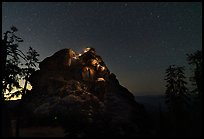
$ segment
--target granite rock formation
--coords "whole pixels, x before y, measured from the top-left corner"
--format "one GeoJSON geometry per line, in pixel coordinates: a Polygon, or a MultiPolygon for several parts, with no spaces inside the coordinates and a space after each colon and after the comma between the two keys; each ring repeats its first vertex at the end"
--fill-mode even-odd
{"type": "Polygon", "coordinates": [[[25,109],[24,113],[28,118],[24,121],[28,121],[34,125],[60,125],[66,129],[66,135],[69,137],[73,136],[92,137],[103,136],[107,137],[108,136],[115,137],[128,136],[132,137],[143,136],[148,133],[147,121],[145,112],[142,105],[136,102],[133,94],[128,91],[125,87],[121,86],[115,74],[111,73],[100,56],[96,54],[95,48],[87,48],[81,53],[77,53],[70,49],[64,49],[57,52],[53,55],[44,59],[39,65],[40,69],[32,74],[29,80],[32,86],[32,90],[25,96],[23,101],[25,109]]]}

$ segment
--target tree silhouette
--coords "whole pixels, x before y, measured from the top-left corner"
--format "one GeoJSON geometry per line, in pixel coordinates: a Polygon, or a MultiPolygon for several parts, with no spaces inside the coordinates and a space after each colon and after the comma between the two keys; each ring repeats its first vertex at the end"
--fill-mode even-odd
{"type": "Polygon", "coordinates": [[[197,87],[191,92],[194,93],[198,92],[198,95],[201,95],[202,91],[202,51],[197,50],[197,51],[191,54],[187,54],[187,60],[190,66],[191,65],[194,69],[193,68],[194,72],[193,78],[192,76],[190,79],[193,83],[194,87],[195,86],[197,87]]]}
{"type": "Polygon", "coordinates": [[[166,88],[166,102],[169,108],[169,110],[175,112],[185,107],[186,103],[187,105],[189,100],[188,94],[189,96],[188,90],[186,86],[187,82],[185,81],[184,68],[185,67],[175,67],[175,65],[170,65],[166,70],[166,77],[165,79],[167,83],[166,88]]]}
{"type": "Polygon", "coordinates": [[[172,110],[173,104],[174,100],[175,102],[176,92],[176,77],[174,65],[170,65],[166,70],[166,77],[165,79],[167,83],[166,88],[167,88],[166,91],[166,102],[170,110],[171,108],[172,110]]]}
{"type": "Polygon", "coordinates": [[[192,84],[195,88],[191,91],[193,99],[192,104],[192,110],[194,111],[192,115],[191,116],[193,120],[192,125],[192,132],[198,135],[202,135],[202,118],[203,120],[202,114],[203,110],[202,105],[202,90],[203,92],[202,85],[203,80],[202,77],[202,51],[198,50],[196,52],[189,54],[187,54],[187,60],[190,66],[191,65],[193,69],[193,77],[190,77],[190,82],[191,80],[192,84]]]}
{"type": "MultiPolygon", "coordinates": [[[[17,96],[21,94],[23,96],[26,92],[26,88],[28,83],[28,79],[31,74],[35,71],[36,65],[39,61],[37,57],[40,55],[34,49],[30,47],[29,50],[26,56],[20,49],[19,51],[18,46],[19,42],[23,42],[23,40],[19,37],[14,34],[19,30],[16,27],[12,26],[9,31],[6,31],[2,39],[1,56],[2,56],[1,60],[2,66],[1,73],[2,77],[1,82],[2,80],[1,88],[2,94],[1,101],[3,103],[5,99],[4,95],[7,91],[11,98],[12,97],[17,96]],[[19,82],[20,79],[25,79],[25,83],[22,91],[21,88],[19,82]],[[15,87],[18,90],[14,93],[11,93],[11,92],[15,87]],[[22,59],[24,60],[25,64],[20,60],[22,59]],[[24,68],[21,66],[25,66],[24,68]]],[[[4,122],[4,132],[3,130],[4,135],[2,136],[10,136],[8,135],[12,133],[7,132],[10,128],[8,123],[10,122],[10,121],[7,110],[5,108],[4,103],[3,104],[2,106],[3,110],[3,114],[4,120],[2,119],[4,122]]],[[[17,109],[17,117],[16,136],[19,136],[19,130],[21,107],[20,103],[18,108],[17,109]]]]}
{"type": "Polygon", "coordinates": [[[31,47],[29,47],[29,51],[27,53],[26,57],[26,61],[25,66],[27,67],[23,68],[22,67],[23,73],[23,74],[25,82],[22,93],[22,98],[24,94],[25,95],[28,82],[28,79],[32,73],[36,70],[37,65],[35,64],[39,63],[39,58],[38,60],[39,55],[37,51],[31,47]]]}
{"type": "Polygon", "coordinates": [[[39,62],[38,57],[39,55],[36,50],[35,50],[31,47],[30,46],[26,56],[21,50],[18,49],[18,43],[23,41],[21,38],[16,36],[15,33],[19,30],[15,27],[13,25],[10,29],[10,31],[6,31],[2,40],[2,44],[3,44],[1,48],[2,56],[3,56],[1,60],[2,60],[2,83],[3,81],[2,88],[2,97],[4,101],[5,97],[4,99],[4,93],[5,93],[7,89],[8,93],[7,95],[10,95],[10,98],[16,96],[20,94],[25,94],[29,76],[35,71],[36,65],[39,62]],[[19,80],[23,78],[25,82],[22,92],[18,90],[22,87],[19,85],[19,80]],[[12,89],[13,89],[15,88],[19,91],[15,91],[17,92],[11,94],[12,89]],[[20,59],[21,57],[24,61],[25,63],[24,65],[20,59]],[[24,68],[21,66],[25,66],[24,68]]]}
{"type": "Polygon", "coordinates": [[[20,69],[18,67],[19,61],[19,57],[23,57],[23,53],[18,49],[18,43],[24,41],[19,37],[14,34],[19,30],[16,27],[12,26],[9,31],[6,31],[3,36],[2,40],[2,44],[0,48],[1,62],[1,83],[2,81],[0,88],[1,86],[1,98],[0,102],[2,103],[2,121],[2,136],[11,136],[11,132],[10,117],[8,111],[5,107],[4,99],[5,101],[4,94],[5,90],[8,90],[10,93],[10,89],[11,91],[13,87],[19,87],[18,78],[18,74],[20,73],[20,69]]]}
{"type": "Polygon", "coordinates": [[[181,135],[183,136],[187,130],[187,124],[189,120],[188,119],[188,108],[190,100],[189,93],[189,92],[186,86],[187,82],[185,81],[184,68],[185,67],[177,67],[174,65],[170,65],[166,70],[166,76],[165,80],[167,81],[166,90],[166,103],[169,109],[170,115],[168,118],[169,122],[168,120],[169,123],[167,127],[170,127],[172,133],[171,134],[176,136],[181,135]]]}
{"type": "MultiPolygon", "coordinates": [[[[25,81],[25,83],[22,91],[19,91],[19,90],[14,93],[12,93],[12,95],[10,97],[21,95],[22,96],[21,99],[20,104],[18,105],[16,117],[17,118],[16,123],[16,137],[19,137],[20,121],[21,120],[20,117],[21,112],[23,112],[22,106],[23,104],[22,102],[24,97],[23,97],[26,93],[26,92],[28,81],[29,76],[34,72],[36,67],[37,67],[36,64],[37,64],[39,60],[38,57],[39,55],[36,50],[35,50],[31,47],[29,47],[29,52],[28,50],[27,54],[24,59],[26,63],[25,64],[26,67],[25,68],[21,68],[21,79],[22,77],[25,81]]],[[[22,63],[21,65],[23,65],[22,63]]]]}
{"type": "Polygon", "coordinates": [[[177,84],[178,94],[179,100],[182,106],[181,105],[181,109],[186,108],[186,106],[188,106],[190,99],[188,88],[186,87],[187,83],[185,80],[186,78],[184,74],[184,67],[178,67],[176,68],[177,84]]]}
{"type": "Polygon", "coordinates": [[[19,84],[20,76],[21,72],[21,68],[18,66],[20,62],[16,57],[10,57],[10,58],[6,60],[5,73],[4,71],[5,75],[3,78],[3,91],[6,95],[6,92],[8,92],[7,95],[11,95],[11,90],[12,92],[13,88],[19,89],[21,88],[19,84]]]}
{"type": "Polygon", "coordinates": [[[18,66],[20,63],[19,59],[20,57],[24,59],[25,59],[25,55],[23,54],[21,50],[18,49],[18,46],[19,42],[23,42],[23,40],[19,37],[15,35],[15,31],[16,32],[19,30],[15,27],[13,25],[10,29],[10,31],[6,31],[4,34],[2,41],[1,54],[2,58],[1,59],[2,67],[1,71],[2,77],[1,81],[2,81],[1,89],[2,93],[2,97],[1,98],[3,102],[4,100],[4,94],[5,90],[8,90],[10,92],[14,87],[19,88],[19,81],[18,83],[19,78],[18,75],[21,74],[20,68],[18,66]]]}
{"type": "MultiPolygon", "coordinates": [[[[17,119],[16,124],[17,122],[16,129],[16,136],[19,136],[20,120],[20,114],[22,111],[21,107],[22,107],[23,96],[27,93],[26,92],[28,81],[29,76],[35,71],[36,65],[37,64],[39,60],[38,59],[39,54],[31,47],[29,47],[29,51],[28,51],[26,56],[24,57],[25,63],[24,65],[27,66],[23,68],[19,67],[20,60],[14,60],[14,65],[12,62],[11,66],[5,66],[9,68],[7,70],[6,68],[6,73],[8,73],[9,74],[5,77],[16,77],[14,78],[16,79],[10,78],[14,80],[10,83],[6,83],[11,79],[5,79],[5,83],[10,84],[9,85],[9,91],[11,91],[14,87],[14,86],[10,86],[13,85],[15,83],[15,88],[16,86],[18,90],[10,95],[9,98],[16,96],[18,97],[20,95],[22,96],[21,99],[19,106],[17,109],[17,119]],[[25,81],[25,83],[22,91],[21,88],[19,84],[19,79],[24,79],[25,81]]],[[[7,60],[7,62],[10,62],[10,60],[7,60]]],[[[22,63],[21,61],[21,65],[23,65],[22,63]]],[[[6,84],[4,85],[7,86],[6,84]]]]}

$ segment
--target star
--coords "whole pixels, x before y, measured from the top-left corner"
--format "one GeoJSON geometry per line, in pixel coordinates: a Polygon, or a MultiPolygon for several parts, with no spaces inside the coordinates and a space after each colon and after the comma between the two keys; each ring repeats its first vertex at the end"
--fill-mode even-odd
{"type": "Polygon", "coordinates": [[[181,30],[182,28],[182,26],[179,26],[178,29],[181,30]]]}
{"type": "Polygon", "coordinates": [[[174,51],[175,51],[175,48],[170,48],[174,51]]]}
{"type": "Polygon", "coordinates": [[[33,16],[37,16],[39,14],[37,13],[33,13],[33,16]]]}
{"type": "Polygon", "coordinates": [[[30,28],[28,28],[29,33],[32,29],[30,28]]]}
{"type": "Polygon", "coordinates": [[[60,43],[62,43],[62,40],[60,39],[57,41],[60,43]]]}

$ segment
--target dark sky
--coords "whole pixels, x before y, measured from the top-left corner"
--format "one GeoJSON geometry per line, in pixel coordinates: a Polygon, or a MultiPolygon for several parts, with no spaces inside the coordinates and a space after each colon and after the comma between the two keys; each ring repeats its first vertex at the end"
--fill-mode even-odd
{"type": "Polygon", "coordinates": [[[137,2],[133,3],[86,3],[79,3],[61,2],[57,3],[35,2],[10,2],[2,4],[2,33],[9,29],[10,25],[15,25],[19,30],[18,35],[24,39],[24,42],[20,44],[19,48],[27,51],[30,45],[39,52],[41,60],[61,49],[66,48],[71,48],[78,52],[82,51],[85,47],[94,47],[99,55],[101,56],[109,68],[111,72],[115,73],[121,84],[127,88],[136,95],[141,95],[164,94],[165,90],[165,80],[164,82],[165,69],[171,64],[186,66],[186,53],[191,53],[202,48],[202,3],[162,3],[150,2],[141,3],[137,2]]]}

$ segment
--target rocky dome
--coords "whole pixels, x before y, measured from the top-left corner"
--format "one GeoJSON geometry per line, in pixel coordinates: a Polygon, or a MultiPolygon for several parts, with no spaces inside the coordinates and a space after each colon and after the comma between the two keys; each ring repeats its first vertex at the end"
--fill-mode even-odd
{"type": "Polygon", "coordinates": [[[100,56],[96,54],[95,48],[87,48],[81,53],[77,53],[70,49],[62,49],[51,56],[44,59],[39,65],[40,69],[32,74],[29,80],[32,86],[32,90],[25,96],[23,101],[25,109],[25,114],[30,117],[26,120],[33,123],[33,125],[43,125],[41,124],[51,125],[58,124],[66,129],[66,136],[82,136],[86,137],[97,136],[140,136],[146,134],[148,132],[146,115],[142,105],[138,104],[134,99],[134,95],[125,88],[119,84],[115,74],[111,73],[100,56]]]}

